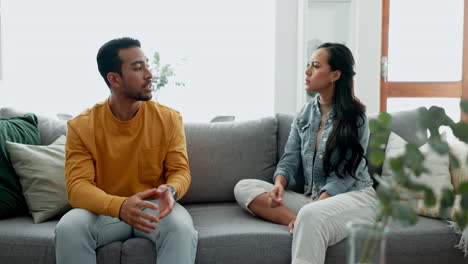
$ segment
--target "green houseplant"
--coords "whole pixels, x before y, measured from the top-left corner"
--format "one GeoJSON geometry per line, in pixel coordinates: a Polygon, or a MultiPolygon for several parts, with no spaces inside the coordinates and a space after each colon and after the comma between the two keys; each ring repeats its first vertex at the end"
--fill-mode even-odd
{"type": "Polygon", "coordinates": [[[157,95],[159,90],[164,87],[171,85],[177,87],[185,87],[185,84],[186,83],[174,80],[175,76],[176,76],[175,69],[172,65],[168,64],[162,64],[161,61],[159,52],[155,51],[153,55],[153,60],[150,66],[151,71],[153,76],[152,78],[153,88],[153,92],[157,95]]]}
{"type": "MultiPolygon", "coordinates": [[[[378,234],[386,234],[390,220],[395,220],[408,225],[413,225],[417,223],[418,215],[412,205],[411,200],[415,199],[414,193],[424,193],[424,202],[427,207],[439,206],[439,214],[443,219],[447,219],[449,210],[455,205],[455,191],[462,196],[458,205],[459,209],[455,214],[455,221],[460,229],[466,228],[468,221],[468,182],[461,183],[457,190],[444,188],[440,196],[436,197],[434,191],[426,184],[414,181],[410,175],[419,176],[423,173],[428,171],[423,162],[425,157],[414,144],[408,143],[403,154],[390,159],[390,167],[393,173],[393,177],[381,177],[377,175],[375,177],[379,184],[377,190],[378,203],[375,222],[365,232],[360,229],[354,233],[363,241],[355,242],[359,245],[352,250],[359,250],[351,254],[350,263],[381,263],[385,261],[378,247],[384,245],[384,237],[378,234]],[[401,202],[408,199],[410,203],[401,202]]],[[[439,127],[448,126],[452,131],[454,136],[463,142],[468,143],[468,124],[461,121],[456,123],[446,115],[443,108],[433,106],[428,109],[420,108],[419,113],[422,128],[428,130],[430,134],[428,141],[430,147],[440,155],[448,155],[453,167],[457,167],[463,162],[468,163],[468,160],[459,160],[451,151],[447,142],[439,132],[439,127]]],[[[369,144],[374,150],[369,159],[370,163],[379,167],[385,160],[385,149],[390,130],[391,116],[387,113],[380,113],[376,120],[371,120],[369,124],[371,132],[375,135],[369,144]]],[[[461,109],[468,114],[468,100],[462,99],[460,103],[461,109]]]]}

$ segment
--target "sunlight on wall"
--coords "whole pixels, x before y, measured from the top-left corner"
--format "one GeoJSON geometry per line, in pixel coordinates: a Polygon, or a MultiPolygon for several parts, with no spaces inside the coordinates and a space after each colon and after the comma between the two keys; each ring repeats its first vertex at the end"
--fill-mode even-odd
{"type": "Polygon", "coordinates": [[[159,94],[159,101],[181,112],[185,121],[207,121],[217,115],[234,115],[239,119],[249,119],[273,114],[274,68],[274,1],[265,0],[259,1],[240,0],[234,1],[201,0],[197,1],[148,1],[138,0],[130,2],[126,1],[31,1],[6,1],[2,3],[3,19],[3,81],[0,85],[0,105],[53,115],[60,112],[75,115],[98,102],[106,99],[109,92],[98,72],[95,57],[98,49],[105,42],[115,37],[128,36],[138,38],[142,43],[142,47],[148,57],[156,50],[160,52],[162,63],[175,63],[186,57],[188,62],[176,68],[178,80],[185,82],[187,86],[181,88],[167,87],[159,94]]]}

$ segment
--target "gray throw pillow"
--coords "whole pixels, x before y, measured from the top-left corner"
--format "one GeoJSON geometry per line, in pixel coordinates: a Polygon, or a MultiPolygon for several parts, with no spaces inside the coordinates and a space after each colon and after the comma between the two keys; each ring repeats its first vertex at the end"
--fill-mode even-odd
{"type": "Polygon", "coordinates": [[[67,195],[65,187],[64,171],[65,149],[65,136],[62,136],[49,146],[40,146],[6,142],[12,165],[18,176],[22,187],[22,191],[31,214],[35,223],[40,223],[67,212],[70,208],[67,199],[67,195]]]}

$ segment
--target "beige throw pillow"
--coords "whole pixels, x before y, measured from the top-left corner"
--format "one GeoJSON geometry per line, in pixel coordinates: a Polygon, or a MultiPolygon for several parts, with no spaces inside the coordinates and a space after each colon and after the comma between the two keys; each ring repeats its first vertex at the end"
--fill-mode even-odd
{"type": "MultiPolygon", "coordinates": [[[[448,155],[440,155],[437,153],[427,143],[418,149],[425,157],[423,164],[428,170],[428,173],[424,173],[417,177],[414,175],[410,175],[412,180],[418,183],[422,183],[432,188],[437,198],[440,199],[442,190],[446,187],[452,189],[453,187],[449,171],[449,160],[448,155]]],[[[393,173],[390,167],[390,159],[400,155],[405,151],[406,141],[399,136],[392,132],[389,138],[385,154],[386,156],[383,166],[382,177],[389,177],[393,175],[393,173]]],[[[431,217],[439,217],[438,208],[439,210],[439,204],[428,209],[424,204],[424,193],[415,193],[414,196],[417,199],[411,203],[418,214],[431,217]]],[[[449,215],[453,217],[452,210],[449,215]]]]}
{"type": "Polygon", "coordinates": [[[62,136],[49,146],[43,146],[29,145],[7,142],[6,145],[11,159],[12,165],[18,175],[22,188],[23,193],[30,211],[33,217],[34,223],[40,223],[46,221],[55,216],[60,215],[71,209],[68,203],[64,177],[65,141],[65,136],[62,136]]]}

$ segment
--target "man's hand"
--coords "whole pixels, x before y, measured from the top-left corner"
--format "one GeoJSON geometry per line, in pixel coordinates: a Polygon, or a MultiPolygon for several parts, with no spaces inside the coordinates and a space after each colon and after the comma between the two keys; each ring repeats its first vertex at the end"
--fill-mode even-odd
{"type": "Polygon", "coordinates": [[[278,207],[276,206],[284,205],[283,198],[284,192],[284,188],[282,184],[276,183],[272,189],[268,192],[270,206],[273,208],[278,207]]]}
{"type": "Polygon", "coordinates": [[[156,190],[156,192],[159,196],[160,197],[159,202],[159,206],[160,210],[159,211],[158,218],[161,219],[165,217],[171,213],[173,209],[174,205],[175,202],[170,189],[165,185],[164,184],[159,186],[156,190]]]}
{"type": "Polygon", "coordinates": [[[120,209],[119,216],[120,219],[136,229],[149,234],[152,233],[150,232],[158,227],[150,223],[159,223],[159,218],[148,213],[142,211],[142,208],[149,208],[154,210],[158,210],[158,206],[151,202],[143,200],[149,198],[157,194],[157,190],[153,188],[143,192],[138,193],[126,199],[122,205],[120,209]]]}

